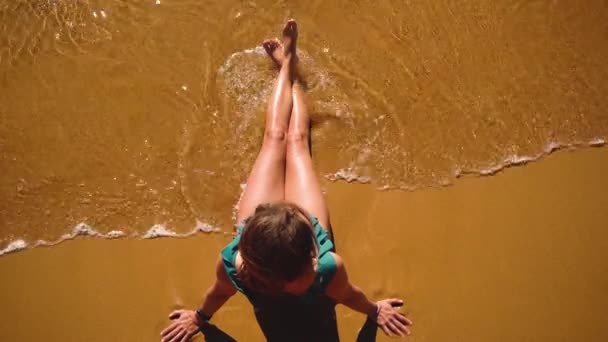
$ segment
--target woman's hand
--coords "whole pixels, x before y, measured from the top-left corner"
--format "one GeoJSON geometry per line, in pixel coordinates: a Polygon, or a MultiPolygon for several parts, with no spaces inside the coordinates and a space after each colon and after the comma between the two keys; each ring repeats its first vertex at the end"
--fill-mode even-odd
{"type": "Polygon", "coordinates": [[[200,328],[199,326],[196,312],[191,310],[176,310],[171,313],[169,317],[174,322],[164,330],[161,332],[162,342],[185,342],[191,340],[189,339],[199,332],[200,328]]]}
{"type": "Polygon", "coordinates": [[[402,336],[410,335],[410,330],[406,327],[412,325],[412,322],[401,313],[396,308],[403,305],[403,301],[399,299],[386,299],[377,302],[378,308],[378,313],[370,317],[375,320],[379,327],[389,336],[402,336]]]}

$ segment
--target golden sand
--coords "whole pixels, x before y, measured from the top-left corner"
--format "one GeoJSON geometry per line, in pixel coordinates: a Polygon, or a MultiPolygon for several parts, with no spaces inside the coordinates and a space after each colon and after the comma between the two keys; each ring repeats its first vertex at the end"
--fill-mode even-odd
{"type": "MultiPolygon", "coordinates": [[[[405,310],[415,323],[410,341],[605,341],[608,337],[606,308],[608,304],[608,196],[608,148],[557,153],[538,163],[510,169],[496,176],[460,180],[452,187],[412,192],[378,192],[365,185],[332,184],[327,191],[339,253],[343,255],[352,278],[375,300],[395,295],[405,299],[405,310]]],[[[154,341],[168,321],[167,314],[176,307],[195,307],[213,278],[212,269],[216,255],[230,237],[214,234],[182,239],[132,240],[100,240],[83,238],[50,248],[37,248],[0,257],[1,302],[0,341],[154,341]]],[[[251,308],[242,295],[236,295],[215,316],[212,323],[238,341],[262,341],[263,337],[255,322],[251,308]]],[[[338,311],[341,339],[353,341],[364,321],[363,316],[340,307],[338,311]]],[[[389,340],[379,334],[378,340],[389,340]]]]}

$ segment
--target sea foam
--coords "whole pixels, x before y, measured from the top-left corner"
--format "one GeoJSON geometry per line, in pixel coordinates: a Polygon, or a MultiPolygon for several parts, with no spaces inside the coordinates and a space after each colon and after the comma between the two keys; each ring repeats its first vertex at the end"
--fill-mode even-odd
{"type": "MultiPolygon", "coordinates": [[[[126,233],[120,230],[112,230],[106,233],[100,232],[88,224],[82,222],[75,225],[70,233],[63,234],[58,239],[51,241],[41,239],[32,244],[22,239],[18,239],[11,242],[3,249],[0,249],[0,256],[10,253],[35,247],[47,247],[56,245],[69,240],[73,240],[79,237],[90,237],[110,240],[124,238],[128,237],[126,233]]],[[[220,228],[211,224],[202,222],[197,220],[193,229],[185,233],[178,233],[170,229],[165,224],[155,224],[142,234],[133,233],[129,237],[143,239],[168,238],[179,238],[188,237],[200,233],[223,233],[220,228]]],[[[228,236],[230,233],[223,232],[228,236]]]]}
{"type": "Polygon", "coordinates": [[[5,248],[0,250],[0,256],[10,253],[25,249],[28,247],[27,243],[23,240],[19,239],[12,242],[8,244],[5,248]]]}
{"type": "MultiPolygon", "coordinates": [[[[475,169],[456,169],[453,173],[454,179],[469,175],[478,176],[491,176],[511,167],[524,165],[538,160],[558,150],[571,150],[582,147],[601,147],[606,145],[606,139],[599,137],[586,142],[563,143],[554,141],[546,144],[542,151],[534,155],[508,155],[499,163],[475,169]]],[[[126,233],[120,230],[112,230],[106,233],[100,232],[88,224],[82,222],[75,225],[70,232],[62,235],[55,241],[39,240],[32,244],[20,238],[13,241],[0,250],[0,256],[38,246],[51,246],[80,237],[91,237],[105,239],[116,239],[128,237],[126,233]]],[[[144,239],[167,238],[177,238],[188,237],[200,233],[218,233],[228,235],[232,234],[214,225],[197,220],[193,229],[185,233],[177,233],[163,224],[155,224],[142,234],[133,233],[129,237],[144,239]]],[[[346,167],[324,177],[332,181],[344,181],[350,183],[372,183],[373,179],[368,176],[357,175],[353,167],[346,167]]],[[[417,189],[417,187],[406,185],[397,186],[391,185],[377,185],[377,190],[399,190],[412,191],[417,189]]],[[[237,202],[233,208],[233,218],[235,220],[239,202],[246,188],[246,184],[241,184],[241,193],[237,202]]],[[[447,178],[438,183],[442,186],[448,186],[453,184],[447,178]]]]}
{"type": "MultiPolygon", "coordinates": [[[[452,173],[452,179],[447,178],[443,178],[435,185],[442,186],[449,186],[453,184],[453,180],[466,176],[491,176],[501,172],[506,169],[511,167],[520,166],[539,160],[559,150],[573,150],[577,148],[598,147],[606,146],[606,139],[599,137],[585,142],[580,142],[566,143],[555,141],[548,142],[543,149],[539,153],[530,155],[523,155],[513,154],[505,156],[500,162],[477,168],[469,169],[455,168],[452,173]]],[[[344,181],[348,183],[361,183],[363,184],[374,183],[374,178],[357,174],[353,167],[346,168],[342,168],[333,173],[326,174],[325,178],[331,181],[344,181]]],[[[376,184],[376,189],[382,191],[395,190],[412,191],[417,190],[428,185],[419,186],[413,185],[400,185],[386,184],[382,185],[376,184]]]]}

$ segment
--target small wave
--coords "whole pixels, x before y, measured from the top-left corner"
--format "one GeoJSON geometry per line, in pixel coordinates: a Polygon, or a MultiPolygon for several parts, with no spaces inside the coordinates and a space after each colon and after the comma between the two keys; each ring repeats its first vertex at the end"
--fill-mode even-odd
{"type": "Polygon", "coordinates": [[[606,143],[605,139],[599,138],[598,138],[591,140],[589,143],[590,146],[595,147],[601,147],[605,145],[606,143]]]}
{"type": "MultiPolygon", "coordinates": [[[[41,240],[36,241],[33,245],[22,239],[18,239],[11,242],[3,249],[0,249],[0,256],[10,253],[19,251],[34,247],[48,247],[57,245],[65,241],[73,240],[79,237],[91,237],[109,240],[124,238],[129,237],[125,232],[118,230],[112,230],[106,233],[102,233],[85,223],[77,223],[70,233],[63,234],[61,237],[53,241],[41,240]]],[[[223,233],[226,235],[232,234],[224,232],[219,228],[213,225],[206,223],[197,220],[195,226],[191,231],[184,233],[178,233],[161,224],[155,224],[143,234],[133,233],[130,237],[142,239],[169,238],[185,238],[200,233],[223,233]]]]}
{"type": "MultiPolygon", "coordinates": [[[[53,246],[68,240],[72,240],[79,237],[91,237],[103,239],[116,239],[129,237],[143,239],[168,238],[183,238],[192,236],[199,233],[218,233],[231,236],[232,232],[224,232],[218,227],[197,220],[195,225],[191,231],[184,233],[177,233],[163,224],[156,224],[142,234],[135,233],[129,236],[125,232],[118,230],[113,230],[103,234],[84,222],[76,224],[70,233],[64,234],[55,241],[38,240],[33,245],[22,239],[16,239],[0,250],[0,256],[34,247],[47,246],[53,246]]],[[[489,176],[494,175],[510,167],[521,166],[541,159],[556,151],[590,147],[601,147],[606,145],[606,140],[602,138],[596,138],[586,142],[563,143],[559,142],[549,142],[541,152],[535,155],[510,155],[506,157],[500,163],[477,169],[455,170],[453,174],[453,180],[466,176],[489,176]]],[[[368,184],[374,182],[371,177],[357,174],[354,167],[346,167],[325,176],[326,179],[333,181],[344,181],[348,183],[355,183],[368,184]]],[[[380,191],[393,190],[399,190],[412,191],[417,190],[422,186],[408,186],[380,185],[375,188],[380,191]]],[[[233,208],[233,218],[235,220],[239,202],[247,185],[241,183],[241,193],[237,202],[233,208]]],[[[438,185],[443,186],[448,186],[454,183],[444,178],[438,185]]]]}
{"type": "Polygon", "coordinates": [[[73,229],[71,233],[62,235],[62,240],[72,239],[79,236],[90,236],[103,238],[108,239],[112,239],[121,238],[125,236],[124,232],[117,230],[113,230],[107,233],[102,233],[96,230],[92,227],[85,223],[78,223],[73,229]]]}
{"type": "Polygon", "coordinates": [[[84,223],[78,223],[74,227],[70,233],[63,234],[61,237],[56,240],[52,241],[42,240],[38,240],[32,247],[47,246],[53,246],[58,244],[64,241],[72,240],[80,236],[86,236],[104,239],[116,239],[126,237],[126,235],[123,231],[117,230],[113,230],[106,233],[102,233],[96,230],[88,224],[84,223]]]}
{"type": "Polygon", "coordinates": [[[29,246],[28,245],[24,240],[19,239],[12,242],[7,245],[4,249],[0,250],[0,256],[25,249],[29,246]]]}
{"type": "MultiPolygon", "coordinates": [[[[453,173],[453,179],[457,179],[466,176],[492,176],[508,168],[518,166],[522,166],[531,162],[537,161],[559,150],[572,150],[578,148],[601,147],[606,145],[606,140],[603,138],[595,138],[587,142],[575,142],[571,143],[553,142],[549,142],[542,151],[534,155],[519,155],[515,154],[507,156],[499,163],[475,169],[456,169],[453,173]]],[[[368,184],[373,182],[372,178],[368,176],[363,176],[356,173],[355,168],[350,167],[340,169],[334,173],[325,175],[325,178],[331,181],[344,181],[348,183],[355,183],[368,184]]],[[[382,191],[395,190],[413,191],[425,187],[421,185],[416,186],[410,185],[394,185],[387,184],[377,186],[376,190],[382,191]]],[[[440,186],[449,186],[453,184],[452,180],[443,178],[436,184],[440,186]]]]}
{"type": "Polygon", "coordinates": [[[234,53],[229,56],[224,64],[218,69],[218,73],[223,74],[228,70],[234,66],[236,58],[243,54],[248,55],[254,54],[255,55],[265,56],[265,51],[263,47],[261,46],[255,46],[257,47],[247,49],[240,51],[234,53]]]}
{"type": "Polygon", "coordinates": [[[221,232],[221,229],[212,225],[205,223],[201,222],[197,220],[196,226],[195,227],[193,233],[202,232],[206,233],[217,232],[221,232]]]}
{"type": "Polygon", "coordinates": [[[328,180],[335,181],[342,180],[348,183],[357,183],[366,184],[371,182],[371,178],[367,176],[362,176],[357,174],[352,167],[346,167],[348,168],[343,168],[339,170],[334,173],[325,175],[325,178],[330,179],[328,180]]]}
{"type": "Polygon", "coordinates": [[[151,239],[161,237],[176,237],[177,233],[169,229],[165,226],[160,224],[156,224],[147,231],[142,237],[144,239],[151,239]]]}
{"type": "Polygon", "coordinates": [[[188,237],[194,235],[198,233],[218,233],[222,232],[220,228],[207,223],[202,222],[197,220],[195,227],[191,231],[184,233],[178,233],[172,230],[166,226],[162,224],[156,224],[146,231],[141,237],[141,239],[152,239],[164,237],[174,237],[181,238],[188,237]]]}
{"type": "Polygon", "coordinates": [[[558,150],[566,150],[589,147],[599,147],[604,146],[605,140],[601,138],[596,138],[586,142],[575,142],[571,143],[555,142],[549,142],[542,151],[537,154],[528,156],[512,155],[507,156],[503,161],[495,165],[477,169],[461,170],[456,170],[453,177],[457,178],[468,175],[491,176],[511,167],[524,165],[530,162],[539,160],[558,150]]]}

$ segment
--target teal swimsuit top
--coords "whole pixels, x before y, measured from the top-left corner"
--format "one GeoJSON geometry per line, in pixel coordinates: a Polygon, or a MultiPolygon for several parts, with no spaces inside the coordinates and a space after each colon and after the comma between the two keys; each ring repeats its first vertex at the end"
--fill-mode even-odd
{"type": "MultiPolygon", "coordinates": [[[[313,226],[319,250],[317,273],[314,282],[307,292],[299,297],[311,297],[309,296],[324,294],[325,290],[327,286],[333,278],[336,270],[336,263],[331,253],[335,250],[332,242],[329,238],[326,231],[320,224],[317,218],[311,216],[310,218],[313,226]]],[[[239,280],[237,276],[236,261],[236,257],[242,232],[245,228],[245,223],[242,223],[237,226],[237,233],[232,242],[225,247],[221,253],[225,269],[230,280],[237,290],[246,295],[250,300],[255,298],[259,295],[244,287],[239,280]]]]}

